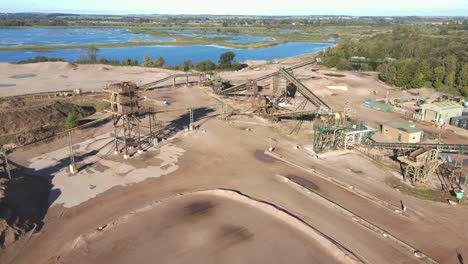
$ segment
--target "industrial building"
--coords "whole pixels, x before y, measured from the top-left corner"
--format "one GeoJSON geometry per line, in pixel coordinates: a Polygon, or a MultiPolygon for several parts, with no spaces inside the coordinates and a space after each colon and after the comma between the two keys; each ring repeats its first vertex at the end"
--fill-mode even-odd
{"type": "Polygon", "coordinates": [[[451,118],[450,123],[451,125],[462,128],[468,129],[468,115],[462,115],[464,116],[460,116],[451,118]]]}
{"type": "Polygon", "coordinates": [[[414,123],[404,120],[400,120],[396,121],[392,121],[382,125],[382,134],[390,138],[395,141],[406,143],[417,143],[421,141],[423,132],[419,129],[415,127],[414,123]]]}
{"type": "Polygon", "coordinates": [[[455,102],[448,101],[444,102],[440,102],[428,104],[421,105],[421,116],[422,120],[429,121],[434,121],[440,124],[449,123],[450,119],[454,117],[461,116],[463,111],[463,106],[455,102]]]}

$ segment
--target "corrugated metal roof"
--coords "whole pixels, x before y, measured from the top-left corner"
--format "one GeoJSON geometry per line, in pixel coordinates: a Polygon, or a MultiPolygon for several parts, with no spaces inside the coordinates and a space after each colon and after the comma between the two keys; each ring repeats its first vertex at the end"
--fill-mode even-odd
{"type": "Polygon", "coordinates": [[[398,121],[393,121],[385,123],[384,125],[392,127],[409,133],[413,133],[420,132],[421,130],[415,127],[414,123],[404,120],[396,120],[398,121]]]}
{"type": "Polygon", "coordinates": [[[423,108],[429,107],[433,109],[435,108],[438,108],[438,110],[457,109],[459,109],[463,107],[458,103],[450,101],[445,101],[447,102],[439,102],[430,104],[426,104],[422,105],[422,109],[423,108]]]}

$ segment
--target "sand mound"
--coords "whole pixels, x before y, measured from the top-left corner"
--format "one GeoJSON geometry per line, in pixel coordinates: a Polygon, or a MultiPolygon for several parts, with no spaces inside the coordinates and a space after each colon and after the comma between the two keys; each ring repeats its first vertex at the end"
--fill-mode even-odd
{"type": "Polygon", "coordinates": [[[243,62],[243,63],[248,65],[249,67],[254,68],[262,66],[270,62],[266,61],[267,60],[247,60],[243,62]]]}
{"type": "Polygon", "coordinates": [[[346,86],[325,86],[329,89],[332,90],[347,91],[348,91],[348,87],[346,86]]]}
{"type": "Polygon", "coordinates": [[[288,58],[281,61],[282,63],[289,64],[297,64],[302,62],[305,61],[300,58],[296,57],[290,57],[292,58],[288,58]]]}
{"type": "Polygon", "coordinates": [[[43,62],[39,63],[25,64],[33,70],[37,72],[38,71],[60,71],[73,70],[73,69],[78,67],[77,65],[67,62],[43,62]]]}

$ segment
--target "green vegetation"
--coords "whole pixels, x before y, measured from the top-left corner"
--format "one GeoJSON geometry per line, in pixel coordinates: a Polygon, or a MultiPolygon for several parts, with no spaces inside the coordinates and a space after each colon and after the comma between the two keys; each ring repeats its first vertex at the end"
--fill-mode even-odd
{"type": "Polygon", "coordinates": [[[323,54],[323,64],[329,67],[335,67],[339,70],[351,70],[378,71],[380,79],[389,84],[408,89],[408,88],[433,87],[437,90],[468,95],[468,54],[466,50],[468,43],[468,31],[464,29],[460,31],[449,31],[450,26],[445,26],[438,30],[431,30],[412,27],[396,27],[391,32],[381,33],[368,37],[340,42],[338,46],[330,48],[323,54]]]}
{"type": "Polygon", "coordinates": [[[7,144],[14,143],[16,142],[16,136],[15,134],[12,134],[8,135],[0,136],[0,146],[7,144]]]}
{"type": "Polygon", "coordinates": [[[164,67],[162,66],[166,63],[165,62],[164,58],[160,57],[159,57],[153,62],[150,56],[146,54],[147,55],[144,55],[143,61],[142,65],[145,67],[164,67]]]}
{"type": "Polygon", "coordinates": [[[65,61],[61,58],[54,58],[52,57],[50,58],[42,56],[36,56],[36,57],[32,59],[24,60],[16,62],[16,64],[26,64],[31,63],[46,62],[65,61]]]}
{"type": "Polygon", "coordinates": [[[199,71],[200,72],[213,72],[216,68],[216,64],[209,60],[204,60],[206,61],[201,61],[197,63],[193,66],[195,70],[199,71]]]}
{"type": "Polygon", "coordinates": [[[443,191],[438,190],[423,188],[417,187],[419,188],[414,188],[404,183],[399,179],[395,177],[388,177],[385,179],[385,183],[392,188],[397,189],[401,192],[418,198],[420,199],[433,201],[440,202],[447,202],[445,201],[451,197],[446,195],[443,191]]]}
{"type": "Polygon", "coordinates": [[[82,101],[77,104],[83,107],[89,107],[93,108],[96,112],[103,112],[108,109],[109,109],[110,104],[108,102],[104,101],[82,101]]]}
{"type": "Polygon", "coordinates": [[[71,129],[77,127],[79,123],[79,120],[76,114],[72,112],[70,112],[67,117],[65,121],[65,125],[67,129],[71,129]]]}
{"type": "Polygon", "coordinates": [[[139,64],[138,60],[132,59],[128,59],[128,58],[121,61],[115,60],[108,60],[103,58],[97,59],[99,51],[99,49],[94,46],[88,48],[82,49],[80,56],[76,62],[75,60],[76,63],[85,64],[105,64],[117,66],[138,66],[139,64]]]}
{"type": "Polygon", "coordinates": [[[183,71],[188,71],[194,69],[201,72],[211,72],[215,70],[239,70],[248,66],[234,61],[235,57],[236,56],[234,52],[228,51],[229,52],[222,53],[219,58],[218,65],[209,60],[201,61],[193,65],[190,60],[186,60],[178,66],[170,67],[170,66],[165,68],[171,69],[175,69],[183,71]]]}
{"type": "Polygon", "coordinates": [[[78,61],[83,61],[96,62],[99,49],[94,46],[90,46],[92,47],[85,48],[81,50],[81,52],[80,57],[78,61]]]}
{"type": "Polygon", "coordinates": [[[228,51],[230,52],[226,52],[220,55],[218,62],[219,68],[222,69],[227,69],[232,68],[232,63],[234,59],[235,55],[234,52],[228,51]]]}

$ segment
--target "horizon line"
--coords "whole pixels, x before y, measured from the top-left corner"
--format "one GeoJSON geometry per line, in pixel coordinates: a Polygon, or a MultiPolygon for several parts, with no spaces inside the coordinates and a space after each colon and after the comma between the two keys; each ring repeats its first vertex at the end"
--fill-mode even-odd
{"type": "Polygon", "coordinates": [[[163,16],[229,16],[233,17],[238,16],[242,17],[243,16],[270,17],[392,17],[408,17],[431,18],[444,18],[449,17],[464,18],[468,18],[468,15],[400,15],[357,15],[335,14],[321,14],[299,15],[270,15],[248,14],[202,14],[180,13],[121,13],[117,12],[113,13],[103,13],[91,11],[88,12],[84,11],[75,12],[65,11],[62,12],[58,11],[49,12],[51,11],[0,11],[0,15],[3,14],[55,14],[78,15],[94,15],[117,16],[156,16],[154,15],[163,16]]]}

